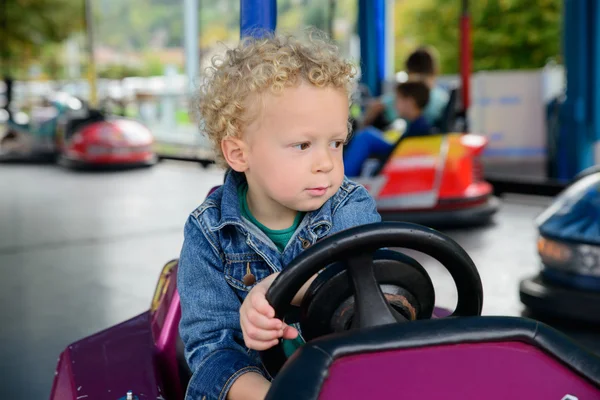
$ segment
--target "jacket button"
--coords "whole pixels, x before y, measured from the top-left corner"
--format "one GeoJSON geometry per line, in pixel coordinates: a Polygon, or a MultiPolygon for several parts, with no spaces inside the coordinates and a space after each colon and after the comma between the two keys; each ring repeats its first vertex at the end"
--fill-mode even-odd
{"type": "Polygon", "coordinates": [[[302,248],[305,249],[309,248],[311,245],[310,241],[307,240],[303,238],[300,238],[302,244],[302,248]]]}
{"type": "Polygon", "coordinates": [[[250,274],[246,274],[243,278],[243,281],[244,285],[249,286],[253,285],[256,281],[256,280],[255,276],[251,273],[248,273],[250,274]]]}
{"type": "Polygon", "coordinates": [[[246,274],[243,278],[242,280],[245,286],[252,286],[256,281],[256,280],[255,276],[251,273],[250,262],[248,262],[247,265],[246,270],[246,274]]]}

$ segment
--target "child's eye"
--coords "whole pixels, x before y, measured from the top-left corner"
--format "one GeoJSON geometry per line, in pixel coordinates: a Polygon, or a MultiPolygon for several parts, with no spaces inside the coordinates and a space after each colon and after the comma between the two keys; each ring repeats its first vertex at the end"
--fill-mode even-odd
{"type": "Polygon", "coordinates": [[[338,140],[330,143],[330,145],[331,147],[336,149],[342,147],[344,145],[344,141],[338,140]]]}
{"type": "Polygon", "coordinates": [[[295,148],[299,150],[306,150],[310,147],[310,143],[306,142],[305,143],[301,143],[293,146],[295,148]]]}

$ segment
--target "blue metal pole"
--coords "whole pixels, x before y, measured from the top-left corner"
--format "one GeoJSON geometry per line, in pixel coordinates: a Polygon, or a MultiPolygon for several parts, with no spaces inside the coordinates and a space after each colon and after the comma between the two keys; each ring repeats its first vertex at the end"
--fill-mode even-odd
{"type": "Polygon", "coordinates": [[[377,51],[377,80],[381,90],[382,82],[384,82],[386,78],[386,61],[387,63],[386,55],[387,51],[386,44],[386,7],[385,0],[376,0],[373,1],[375,8],[375,25],[376,29],[377,51]]]}
{"type": "Polygon", "coordinates": [[[382,89],[382,82],[385,77],[385,67],[386,61],[385,50],[385,0],[358,0],[358,34],[360,38],[361,66],[361,82],[366,85],[373,96],[380,96],[382,89]]]}
{"type": "Polygon", "coordinates": [[[576,55],[575,51],[576,47],[566,45],[569,43],[573,43],[576,39],[573,22],[576,14],[575,5],[572,0],[565,0],[563,4],[563,33],[562,44],[567,84],[565,102],[562,104],[560,112],[560,127],[557,140],[557,150],[556,154],[557,172],[557,177],[559,180],[568,181],[572,176],[569,163],[574,154],[569,146],[570,142],[568,134],[574,128],[573,113],[574,106],[571,99],[577,98],[575,81],[577,76],[573,73],[576,55]]]}
{"type": "Polygon", "coordinates": [[[395,15],[395,0],[385,0],[385,24],[384,28],[385,38],[385,54],[386,58],[385,63],[385,79],[388,85],[385,91],[386,93],[391,92],[393,93],[395,89],[396,76],[395,55],[395,23],[394,19],[395,15]]]}
{"type": "Polygon", "coordinates": [[[593,158],[592,148],[593,144],[590,133],[592,126],[592,115],[595,107],[592,103],[591,87],[596,78],[596,71],[600,65],[594,62],[598,55],[591,54],[594,50],[597,39],[591,35],[594,24],[590,17],[591,3],[595,0],[564,0],[564,36],[563,43],[567,82],[566,100],[563,106],[562,114],[561,135],[559,139],[559,148],[563,148],[562,154],[564,158],[559,168],[560,174],[558,179],[571,179],[580,171],[591,165],[593,158]]]}
{"type": "Polygon", "coordinates": [[[586,0],[577,2],[580,23],[578,27],[579,45],[574,47],[577,47],[581,55],[580,77],[578,81],[580,96],[576,104],[576,114],[577,122],[582,125],[577,131],[575,143],[575,152],[576,156],[573,165],[573,175],[575,175],[593,164],[593,142],[590,137],[593,131],[593,102],[594,98],[591,87],[598,74],[597,54],[594,51],[597,38],[591,36],[594,30],[593,26],[596,22],[592,11],[593,5],[597,0],[586,0]]]}
{"type": "Polygon", "coordinates": [[[593,118],[593,128],[589,135],[589,139],[591,143],[589,150],[589,154],[586,155],[586,162],[593,166],[596,163],[600,163],[600,159],[594,160],[594,154],[591,146],[598,146],[597,142],[600,142],[600,4],[595,1],[591,3],[593,8],[590,14],[591,19],[590,24],[592,30],[593,30],[590,36],[593,41],[593,47],[592,52],[594,56],[594,79],[590,82],[591,91],[593,98],[591,111],[593,118]]]}
{"type": "Polygon", "coordinates": [[[372,74],[373,64],[371,58],[371,54],[369,50],[373,46],[371,38],[372,29],[369,29],[369,20],[368,16],[369,10],[369,2],[366,0],[358,0],[358,9],[357,22],[358,34],[360,41],[360,81],[368,88],[371,95],[376,96],[376,84],[372,74]]]}
{"type": "Polygon", "coordinates": [[[240,5],[240,31],[241,37],[253,36],[258,37],[262,36],[266,33],[270,33],[276,31],[277,17],[277,0],[241,0],[240,5]]]}

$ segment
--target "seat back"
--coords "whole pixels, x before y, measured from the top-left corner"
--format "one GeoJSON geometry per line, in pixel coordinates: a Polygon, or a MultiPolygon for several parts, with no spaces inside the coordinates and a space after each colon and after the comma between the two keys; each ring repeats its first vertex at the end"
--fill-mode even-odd
{"type": "Polygon", "coordinates": [[[433,320],[391,325],[322,338],[306,345],[286,364],[272,384],[267,399],[285,398],[292,400],[354,398],[378,398],[465,399],[469,398],[502,399],[519,398],[562,399],[569,395],[579,399],[600,398],[600,358],[588,353],[562,334],[536,321],[511,317],[471,317],[433,320]]]}
{"type": "Polygon", "coordinates": [[[437,132],[442,133],[446,133],[454,131],[457,114],[459,88],[452,88],[449,94],[449,98],[447,103],[440,118],[436,121],[433,127],[437,132]]]}
{"type": "Polygon", "coordinates": [[[102,122],[106,120],[106,116],[97,110],[94,109],[90,109],[87,116],[80,118],[69,118],[67,122],[65,127],[64,138],[65,141],[69,140],[73,135],[85,125],[87,125],[98,122],[102,122]]]}

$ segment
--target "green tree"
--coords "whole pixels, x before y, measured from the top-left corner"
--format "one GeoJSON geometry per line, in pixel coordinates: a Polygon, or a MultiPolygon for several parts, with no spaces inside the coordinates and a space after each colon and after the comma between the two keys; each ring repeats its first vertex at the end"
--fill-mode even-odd
{"type": "MultiPolygon", "coordinates": [[[[169,0],[103,0],[102,7],[98,14],[100,20],[98,24],[98,42],[116,49],[125,50],[143,50],[148,46],[154,36],[162,32],[166,37],[165,47],[178,47],[183,46],[184,24],[183,5],[181,1],[169,0]]],[[[221,0],[217,2],[208,0],[199,0],[199,12],[198,16],[200,40],[205,43],[205,35],[213,38],[217,41],[239,36],[239,0],[221,0]]]]}
{"type": "Polygon", "coordinates": [[[30,63],[41,56],[44,49],[54,44],[62,42],[74,32],[82,29],[84,23],[83,2],[79,0],[0,0],[0,70],[7,88],[7,101],[5,105],[5,110],[10,113],[11,92],[13,76],[19,72],[26,70],[30,63]]]}
{"type": "MultiPolygon", "coordinates": [[[[472,30],[473,66],[474,71],[484,70],[521,69],[540,68],[551,58],[559,56],[561,37],[561,0],[541,0],[534,2],[527,0],[470,0],[470,6],[472,30]]],[[[400,69],[403,65],[406,55],[418,45],[430,45],[435,47],[440,55],[441,69],[443,73],[456,73],[459,69],[459,23],[461,2],[457,0],[404,0],[398,2],[396,10],[396,64],[400,69]]]]}
{"type": "Polygon", "coordinates": [[[73,32],[82,30],[84,22],[83,4],[82,0],[0,0],[0,51],[0,69],[4,75],[13,73],[17,69],[40,54],[44,46],[62,42],[70,36],[73,32]]]}

